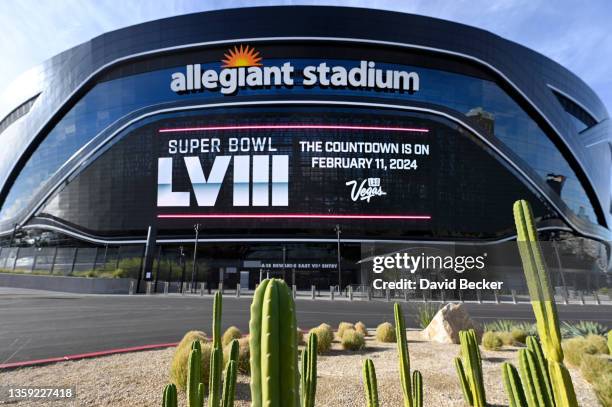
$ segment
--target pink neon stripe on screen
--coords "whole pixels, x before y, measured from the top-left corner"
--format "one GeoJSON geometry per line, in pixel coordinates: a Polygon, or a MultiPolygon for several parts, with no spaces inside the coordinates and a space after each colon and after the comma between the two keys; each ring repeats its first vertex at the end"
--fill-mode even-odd
{"type": "Polygon", "coordinates": [[[158,214],[157,217],[161,219],[224,219],[228,218],[233,219],[284,219],[355,219],[378,220],[431,220],[431,215],[340,215],[318,214],[158,214]]]}
{"type": "Polygon", "coordinates": [[[318,129],[341,130],[356,130],[379,131],[413,132],[424,133],[428,133],[430,129],[422,128],[398,127],[372,126],[340,125],[308,124],[283,124],[279,125],[239,125],[217,126],[188,127],[180,128],[165,128],[159,129],[159,133],[175,133],[186,132],[209,131],[244,130],[286,129],[318,129]]]}

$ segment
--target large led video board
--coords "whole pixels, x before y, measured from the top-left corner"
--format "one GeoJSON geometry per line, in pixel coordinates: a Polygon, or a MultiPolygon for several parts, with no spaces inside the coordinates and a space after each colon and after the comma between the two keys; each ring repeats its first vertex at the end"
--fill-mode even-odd
{"type": "MultiPolygon", "coordinates": [[[[155,223],[162,233],[191,229],[197,222],[211,233],[245,233],[259,235],[291,230],[298,234],[323,233],[340,223],[346,236],[400,236],[412,233],[437,236],[441,233],[495,235],[512,227],[511,218],[500,213],[500,205],[510,205],[514,200],[532,193],[483,141],[445,119],[423,114],[385,111],[304,107],[297,109],[243,109],[239,112],[198,112],[165,115],[151,120],[126,134],[77,177],[73,183],[85,183],[86,189],[69,184],[46,210],[47,214],[98,233],[111,233],[121,230],[139,230],[155,223]],[[90,207],[85,217],[73,207],[90,207]]],[[[546,211],[536,204],[541,215],[546,211]]]]}

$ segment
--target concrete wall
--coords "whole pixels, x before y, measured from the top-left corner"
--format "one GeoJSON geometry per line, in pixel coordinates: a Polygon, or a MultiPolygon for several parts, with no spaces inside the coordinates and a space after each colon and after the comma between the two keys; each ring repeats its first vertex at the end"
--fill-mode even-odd
{"type": "Polygon", "coordinates": [[[18,274],[0,273],[0,286],[65,292],[89,294],[128,294],[131,279],[88,278],[80,277],[54,276],[38,275],[18,274]]]}

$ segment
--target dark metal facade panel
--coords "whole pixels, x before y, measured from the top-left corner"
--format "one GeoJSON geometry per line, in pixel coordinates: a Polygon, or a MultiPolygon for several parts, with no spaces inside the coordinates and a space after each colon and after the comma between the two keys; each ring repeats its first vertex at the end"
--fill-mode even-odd
{"type": "Polygon", "coordinates": [[[606,109],[595,93],[578,77],[558,64],[529,49],[485,31],[464,25],[426,17],[386,11],[338,7],[292,6],[288,7],[264,7],[224,10],[174,17],[136,25],[102,35],[53,57],[42,65],[40,89],[42,93],[20,129],[20,146],[15,153],[15,169],[7,178],[0,177],[2,188],[0,202],[4,199],[11,182],[35,145],[65,111],[65,104],[71,96],[76,100],[80,97],[79,88],[95,72],[114,61],[137,54],[198,43],[250,38],[305,37],[365,39],[406,44],[459,54],[482,61],[500,72],[524,94],[550,123],[590,177],[600,205],[610,224],[610,199],[604,191],[609,191],[609,182],[599,167],[603,165],[609,168],[611,162],[601,163],[601,153],[591,154],[592,149],[586,148],[583,136],[575,131],[562,108],[547,85],[551,85],[569,95],[601,120],[609,118],[606,109]]]}

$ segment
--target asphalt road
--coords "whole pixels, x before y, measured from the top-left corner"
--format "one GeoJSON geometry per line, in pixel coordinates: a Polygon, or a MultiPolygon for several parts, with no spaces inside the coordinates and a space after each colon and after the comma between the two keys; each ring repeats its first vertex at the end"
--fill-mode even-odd
{"type": "MultiPolygon", "coordinates": [[[[196,329],[209,332],[212,321],[212,297],[150,296],[88,296],[39,292],[22,292],[0,291],[0,364],[120,348],[179,341],[186,331],[196,329]]],[[[369,327],[374,327],[381,322],[393,320],[392,304],[385,302],[340,301],[297,299],[298,326],[306,330],[323,322],[336,326],[341,321],[362,321],[369,327]]],[[[472,316],[482,322],[498,319],[534,320],[530,304],[466,304],[472,316]]],[[[612,328],[612,305],[559,305],[559,311],[561,320],[593,320],[612,328]]],[[[247,333],[251,298],[236,298],[225,296],[223,307],[223,329],[233,324],[247,333]]],[[[408,327],[417,327],[414,319],[416,303],[404,304],[408,327]]]]}

